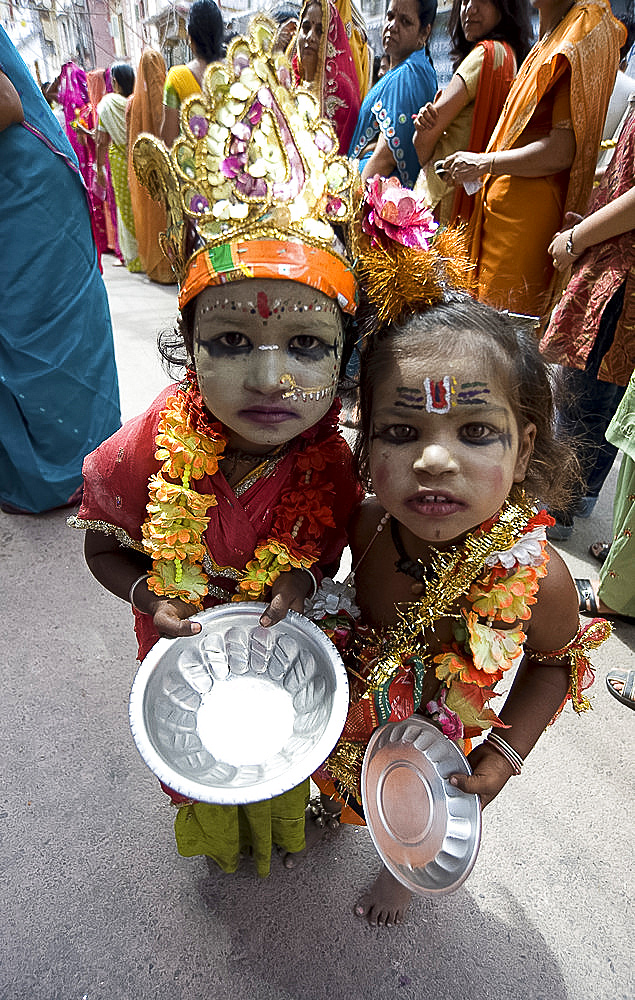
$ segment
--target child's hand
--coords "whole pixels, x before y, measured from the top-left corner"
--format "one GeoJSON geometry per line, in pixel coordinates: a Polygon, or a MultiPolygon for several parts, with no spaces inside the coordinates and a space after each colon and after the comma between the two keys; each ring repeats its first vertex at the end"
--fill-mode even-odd
{"type": "Polygon", "coordinates": [[[276,624],[285,617],[289,609],[302,613],[304,608],[304,602],[312,589],[312,576],[301,569],[292,569],[286,572],[281,573],[272,585],[272,597],[271,601],[261,617],[260,623],[264,628],[276,624]]]}
{"type": "Polygon", "coordinates": [[[160,599],[153,610],[153,624],[162,637],[173,638],[193,635],[199,633],[202,627],[200,623],[189,620],[190,616],[194,613],[192,605],[177,599],[160,599]]]}
{"type": "Polygon", "coordinates": [[[491,802],[501,790],[513,773],[511,766],[498,752],[483,744],[474,749],[468,756],[468,760],[472,769],[472,775],[460,774],[455,774],[450,777],[450,783],[465,792],[479,794],[483,808],[491,802]]]}

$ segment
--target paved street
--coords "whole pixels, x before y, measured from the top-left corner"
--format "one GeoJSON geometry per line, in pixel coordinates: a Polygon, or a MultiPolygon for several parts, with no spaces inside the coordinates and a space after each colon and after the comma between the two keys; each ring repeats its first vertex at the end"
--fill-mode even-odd
{"type": "MultiPolygon", "coordinates": [[[[104,592],[84,567],[81,535],[65,526],[66,511],[36,517],[0,516],[2,563],[0,582],[5,625],[0,636],[0,661],[3,666],[1,747],[4,777],[0,806],[3,901],[0,923],[0,1000],[335,1000],[633,1000],[633,973],[633,755],[635,714],[608,695],[603,678],[610,665],[635,666],[635,628],[620,624],[599,655],[593,712],[579,718],[569,710],[542,739],[526,766],[485,813],[482,846],[473,874],[454,895],[415,900],[404,928],[373,930],[351,915],[358,891],[373,878],[379,864],[367,831],[347,827],[330,843],[322,843],[302,869],[289,873],[275,858],[269,880],[258,881],[246,863],[236,876],[210,874],[204,860],[178,857],[171,829],[174,814],[135,748],[128,726],[127,699],[136,667],[130,607],[104,592]]],[[[155,333],[174,318],[176,293],[116,267],[106,257],[105,272],[115,329],[124,418],[141,411],[167,381],[156,360],[155,333]]],[[[590,576],[596,568],[586,553],[590,541],[610,538],[614,470],[593,519],[580,522],[571,542],[560,548],[575,576],[590,576]]]]}

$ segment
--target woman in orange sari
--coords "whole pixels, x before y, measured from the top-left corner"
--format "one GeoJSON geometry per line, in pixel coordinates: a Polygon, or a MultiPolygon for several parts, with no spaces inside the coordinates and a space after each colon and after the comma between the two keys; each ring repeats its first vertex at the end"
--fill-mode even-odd
{"type": "Polygon", "coordinates": [[[613,17],[607,0],[531,0],[539,12],[539,38],[519,70],[485,154],[459,151],[446,159],[443,165],[456,184],[472,184],[484,178],[470,223],[471,255],[476,268],[478,298],[496,307],[539,317],[548,314],[556,292],[556,275],[547,248],[567,212],[583,213],[590,193],[604,120],[615,77],[624,29],[613,17]]]}
{"type": "Polygon", "coordinates": [[[146,275],[152,280],[166,285],[175,282],[175,276],[159,245],[159,233],[166,230],[166,218],[164,206],[149,197],[138,181],[132,165],[132,149],[140,133],[148,133],[158,136],[162,117],[162,97],[166,71],[165,63],[161,54],[151,49],[145,49],[141,56],[136,77],[135,88],[126,110],[126,119],[128,134],[128,179],[139,255],[146,275]]]}

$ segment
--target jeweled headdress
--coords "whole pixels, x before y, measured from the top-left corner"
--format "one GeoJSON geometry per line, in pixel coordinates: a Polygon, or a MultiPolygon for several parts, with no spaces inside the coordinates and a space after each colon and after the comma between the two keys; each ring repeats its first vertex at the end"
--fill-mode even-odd
{"type": "Polygon", "coordinates": [[[333,228],[351,222],[359,179],[355,166],[337,154],[338,144],[332,125],[320,117],[319,103],[309,91],[294,87],[290,65],[285,55],[271,52],[277,26],[261,14],[251,21],[248,37],[236,37],[230,44],[225,61],[211,64],[205,72],[202,92],[186,100],[181,109],[181,134],[170,151],[155,137],[142,135],[134,145],[133,162],[137,176],[153,198],[166,202],[168,230],[160,237],[162,249],[170,261],[180,283],[179,302],[181,308],[206,286],[252,277],[275,277],[301,281],[337,300],[344,311],[355,312],[357,282],[333,228]]]}

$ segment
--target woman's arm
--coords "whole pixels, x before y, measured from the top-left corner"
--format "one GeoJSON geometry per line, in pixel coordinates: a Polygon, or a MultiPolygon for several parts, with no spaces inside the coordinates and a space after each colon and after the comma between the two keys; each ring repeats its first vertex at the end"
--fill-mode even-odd
{"type": "Polygon", "coordinates": [[[363,181],[378,174],[383,177],[389,177],[394,171],[396,166],[394,157],[386,140],[383,134],[380,134],[373,152],[363,169],[361,175],[363,181]]]}
{"type": "Polygon", "coordinates": [[[532,178],[553,175],[569,168],[573,162],[576,150],[576,143],[574,131],[568,128],[555,128],[546,136],[521,147],[507,150],[484,153],[475,153],[460,151],[446,158],[443,165],[455,184],[474,181],[486,174],[497,175],[507,175],[532,178]]]}
{"type": "Polygon", "coordinates": [[[558,271],[564,271],[588,248],[635,229],[635,187],[632,188],[573,226],[556,234],[549,248],[549,252],[558,271]],[[571,250],[566,249],[569,245],[571,250]]]}
{"type": "Polygon", "coordinates": [[[159,134],[165,145],[170,149],[178,136],[180,129],[180,110],[177,108],[173,108],[163,105],[163,115],[159,134]]]}
{"type": "Polygon", "coordinates": [[[414,120],[415,133],[413,139],[413,143],[420,163],[422,167],[431,159],[438,141],[443,133],[469,101],[469,94],[464,81],[459,75],[455,74],[446,88],[436,96],[435,101],[422,107],[414,120]]]}
{"type": "Polygon", "coordinates": [[[98,176],[105,174],[105,163],[108,150],[110,143],[110,137],[108,133],[101,128],[98,123],[96,130],[96,167],[98,176]]]}
{"type": "Polygon", "coordinates": [[[4,73],[0,70],[0,132],[13,124],[18,124],[24,121],[24,114],[20,98],[12,83],[4,73]]]}

